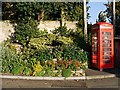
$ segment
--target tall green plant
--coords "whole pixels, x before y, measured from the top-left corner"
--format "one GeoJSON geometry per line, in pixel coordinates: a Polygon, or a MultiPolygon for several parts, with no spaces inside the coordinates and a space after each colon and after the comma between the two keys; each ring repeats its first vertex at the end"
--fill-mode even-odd
{"type": "MultiPolygon", "coordinates": [[[[115,3],[115,20],[116,18],[115,23],[115,33],[116,37],[118,35],[120,35],[120,1],[116,2],[115,3]]],[[[109,3],[105,4],[106,8],[106,11],[105,9],[107,16],[107,17],[109,21],[109,22],[113,24],[113,2],[107,2],[109,3]]]]}
{"type": "Polygon", "coordinates": [[[37,27],[37,22],[34,20],[28,20],[30,21],[26,22],[23,21],[17,24],[17,26],[15,28],[15,33],[13,35],[13,40],[16,42],[23,44],[25,46],[27,46],[29,43],[30,39],[38,36],[39,30],[37,27]]]}

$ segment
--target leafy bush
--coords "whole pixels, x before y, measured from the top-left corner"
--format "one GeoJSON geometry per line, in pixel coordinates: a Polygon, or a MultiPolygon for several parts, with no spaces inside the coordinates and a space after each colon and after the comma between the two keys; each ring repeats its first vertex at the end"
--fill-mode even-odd
{"type": "Polygon", "coordinates": [[[11,72],[12,74],[17,75],[22,74],[24,69],[24,67],[21,63],[21,65],[14,66],[11,72]]]}
{"type": "Polygon", "coordinates": [[[78,29],[74,32],[73,30],[70,31],[70,35],[69,35],[72,39],[75,45],[77,45],[77,47],[79,47],[85,51],[90,52],[91,52],[91,36],[90,32],[87,36],[87,38],[84,37],[84,34],[81,28],[76,28],[78,29]]]}
{"type": "Polygon", "coordinates": [[[46,48],[48,49],[37,52],[37,56],[36,54],[37,59],[45,61],[46,60],[50,60],[54,58],[58,59],[59,60],[79,60],[81,62],[86,62],[88,59],[88,53],[82,49],[78,47],[70,45],[64,45],[60,46],[56,46],[51,48],[46,48]]]}
{"type": "Polygon", "coordinates": [[[58,42],[62,44],[73,44],[73,42],[71,38],[70,37],[60,36],[55,40],[58,42]]]}
{"type": "MultiPolygon", "coordinates": [[[[55,40],[56,39],[56,35],[54,34],[50,34],[44,35],[45,34],[39,36],[41,37],[38,38],[31,38],[29,44],[29,46],[42,50],[48,48],[46,47],[52,45],[54,39],[55,40]]],[[[43,30],[43,32],[44,32],[44,31],[43,30]]]]}
{"type": "Polygon", "coordinates": [[[61,52],[61,58],[65,60],[78,60],[82,62],[86,62],[84,61],[88,60],[87,53],[88,52],[86,52],[82,49],[78,47],[70,45],[65,45],[61,46],[55,47],[55,51],[52,53],[55,54],[56,52],[56,55],[61,52]]]}
{"type": "Polygon", "coordinates": [[[23,72],[24,75],[28,76],[32,74],[32,72],[31,68],[25,67],[24,71],[23,72]]]}
{"type": "Polygon", "coordinates": [[[25,46],[27,46],[31,38],[33,38],[37,36],[38,36],[39,30],[37,27],[37,22],[33,20],[29,20],[29,22],[24,23],[22,22],[18,23],[16,27],[15,28],[15,33],[13,35],[13,41],[16,42],[23,44],[25,46]]]}
{"type": "Polygon", "coordinates": [[[55,29],[55,30],[51,33],[56,34],[60,36],[68,36],[70,32],[70,30],[68,30],[66,25],[62,26],[61,26],[55,29]]]}
{"type": "Polygon", "coordinates": [[[44,45],[48,42],[48,39],[43,37],[39,38],[31,38],[30,43],[29,41],[29,46],[42,50],[48,48],[44,45]]]}
{"type": "Polygon", "coordinates": [[[49,33],[51,34],[46,33],[46,31],[40,31],[39,37],[37,38],[31,38],[29,44],[29,46],[42,50],[47,48],[49,46],[55,46],[67,44],[73,44],[73,40],[69,37],[61,36],[56,36],[55,34],[49,33]]]}
{"type": "Polygon", "coordinates": [[[88,34],[86,39],[85,39],[83,31],[81,28],[81,26],[78,26],[77,30],[75,31],[71,29],[67,29],[66,25],[62,26],[61,26],[57,28],[52,32],[57,35],[58,35],[56,41],[57,44],[58,42],[58,45],[67,44],[73,44],[78,46],[76,47],[79,47],[84,50],[88,52],[91,52],[91,48],[90,50],[91,46],[91,34],[90,33],[88,34]]]}
{"type": "Polygon", "coordinates": [[[11,72],[15,65],[17,65],[21,63],[19,60],[19,56],[16,54],[15,50],[10,49],[7,45],[2,44],[0,48],[0,60],[2,63],[2,72],[11,72]]]}

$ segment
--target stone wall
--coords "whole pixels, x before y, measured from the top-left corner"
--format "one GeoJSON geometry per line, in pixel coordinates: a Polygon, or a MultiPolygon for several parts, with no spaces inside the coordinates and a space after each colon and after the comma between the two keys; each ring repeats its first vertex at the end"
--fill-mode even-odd
{"type": "MultiPolygon", "coordinates": [[[[60,26],[60,21],[41,21],[39,25],[38,24],[38,28],[41,30],[45,30],[44,29],[48,30],[48,32],[49,32],[60,26]]],[[[72,21],[74,22],[70,21],[65,21],[64,24],[66,24],[67,28],[70,29],[76,29],[76,27],[77,21],[72,21]]]]}
{"type": "MultiPolygon", "coordinates": [[[[0,29],[0,42],[1,42],[9,37],[9,35],[12,35],[10,34],[14,32],[14,26],[13,28],[12,24],[9,24],[11,23],[7,20],[8,21],[0,21],[1,28],[0,29]]],[[[48,30],[48,32],[49,32],[60,26],[60,22],[58,21],[41,21],[39,25],[38,24],[38,28],[41,30],[45,30],[44,29],[48,30]]],[[[72,21],[74,22],[70,21],[66,21],[63,23],[66,23],[67,28],[70,29],[70,28],[75,30],[76,29],[76,25],[77,21],[72,21]]]]}
{"type": "Polygon", "coordinates": [[[13,29],[12,23],[11,25],[9,21],[0,21],[0,42],[2,42],[2,41],[7,39],[7,37],[8,39],[12,32],[13,34],[14,31],[14,27],[13,29]]]}

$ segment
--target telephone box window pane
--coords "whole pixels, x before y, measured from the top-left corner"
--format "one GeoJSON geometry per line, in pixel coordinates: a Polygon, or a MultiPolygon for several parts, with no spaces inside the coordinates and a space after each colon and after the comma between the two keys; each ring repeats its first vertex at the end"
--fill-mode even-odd
{"type": "Polygon", "coordinates": [[[103,59],[111,59],[111,56],[103,56],[103,59]]]}
{"type": "Polygon", "coordinates": [[[103,59],[103,63],[107,64],[108,63],[112,63],[111,60],[109,60],[103,59]]]}
{"type": "Polygon", "coordinates": [[[97,54],[97,50],[98,46],[97,48],[98,41],[97,38],[98,40],[97,35],[97,33],[94,33],[93,38],[93,48],[94,52],[93,50],[94,54],[97,54]]]}
{"type": "Polygon", "coordinates": [[[111,48],[107,48],[107,51],[111,51],[111,48]]]}
{"type": "Polygon", "coordinates": [[[111,35],[111,32],[102,32],[103,35],[111,35]]]}
{"type": "Polygon", "coordinates": [[[103,51],[107,51],[107,48],[103,48],[103,51]]]}
{"type": "Polygon", "coordinates": [[[111,51],[111,48],[103,48],[103,51],[111,51]]]}
{"type": "Polygon", "coordinates": [[[111,36],[107,36],[108,39],[111,39],[111,36]]]}
{"type": "Polygon", "coordinates": [[[103,36],[103,39],[111,39],[111,36],[103,36]]]}
{"type": "Polygon", "coordinates": [[[111,47],[111,44],[103,44],[103,47],[111,47]]]}
{"type": "Polygon", "coordinates": [[[111,55],[111,52],[103,52],[103,55],[111,55]]]}
{"type": "Polygon", "coordinates": [[[103,43],[111,43],[111,40],[103,40],[103,43]]]}

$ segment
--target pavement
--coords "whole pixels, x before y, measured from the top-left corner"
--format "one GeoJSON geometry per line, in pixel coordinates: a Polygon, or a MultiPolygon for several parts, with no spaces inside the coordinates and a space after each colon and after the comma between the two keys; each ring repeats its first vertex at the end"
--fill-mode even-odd
{"type": "Polygon", "coordinates": [[[86,73],[86,79],[95,79],[106,78],[119,77],[120,77],[120,68],[106,69],[105,69],[102,71],[101,71],[97,69],[92,68],[88,68],[85,73],[86,73]]]}
{"type": "MultiPolygon", "coordinates": [[[[91,68],[87,69],[85,73],[86,73],[85,79],[76,79],[56,80],[52,79],[54,80],[45,79],[47,80],[39,79],[29,79],[13,78],[1,78],[2,80],[2,88],[10,88],[8,89],[13,88],[110,88],[108,89],[113,88],[110,90],[118,90],[119,87],[119,90],[120,90],[120,69],[117,68],[113,69],[108,69],[101,71],[100,71],[96,69],[89,69],[91,68]]],[[[50,76],[49,78],[51,78],[50,76]]]]}
{"type": "Polygon", "coordinates": [[[118,78],[109,78],[105,79],[98,79],[94,80],[96,79],[88,80],[77,80],[79,81],[75,80],[28,80],[12,79],[2,79],[2,88],[113,88],[117,89],[118,87],[118,78]]]}

